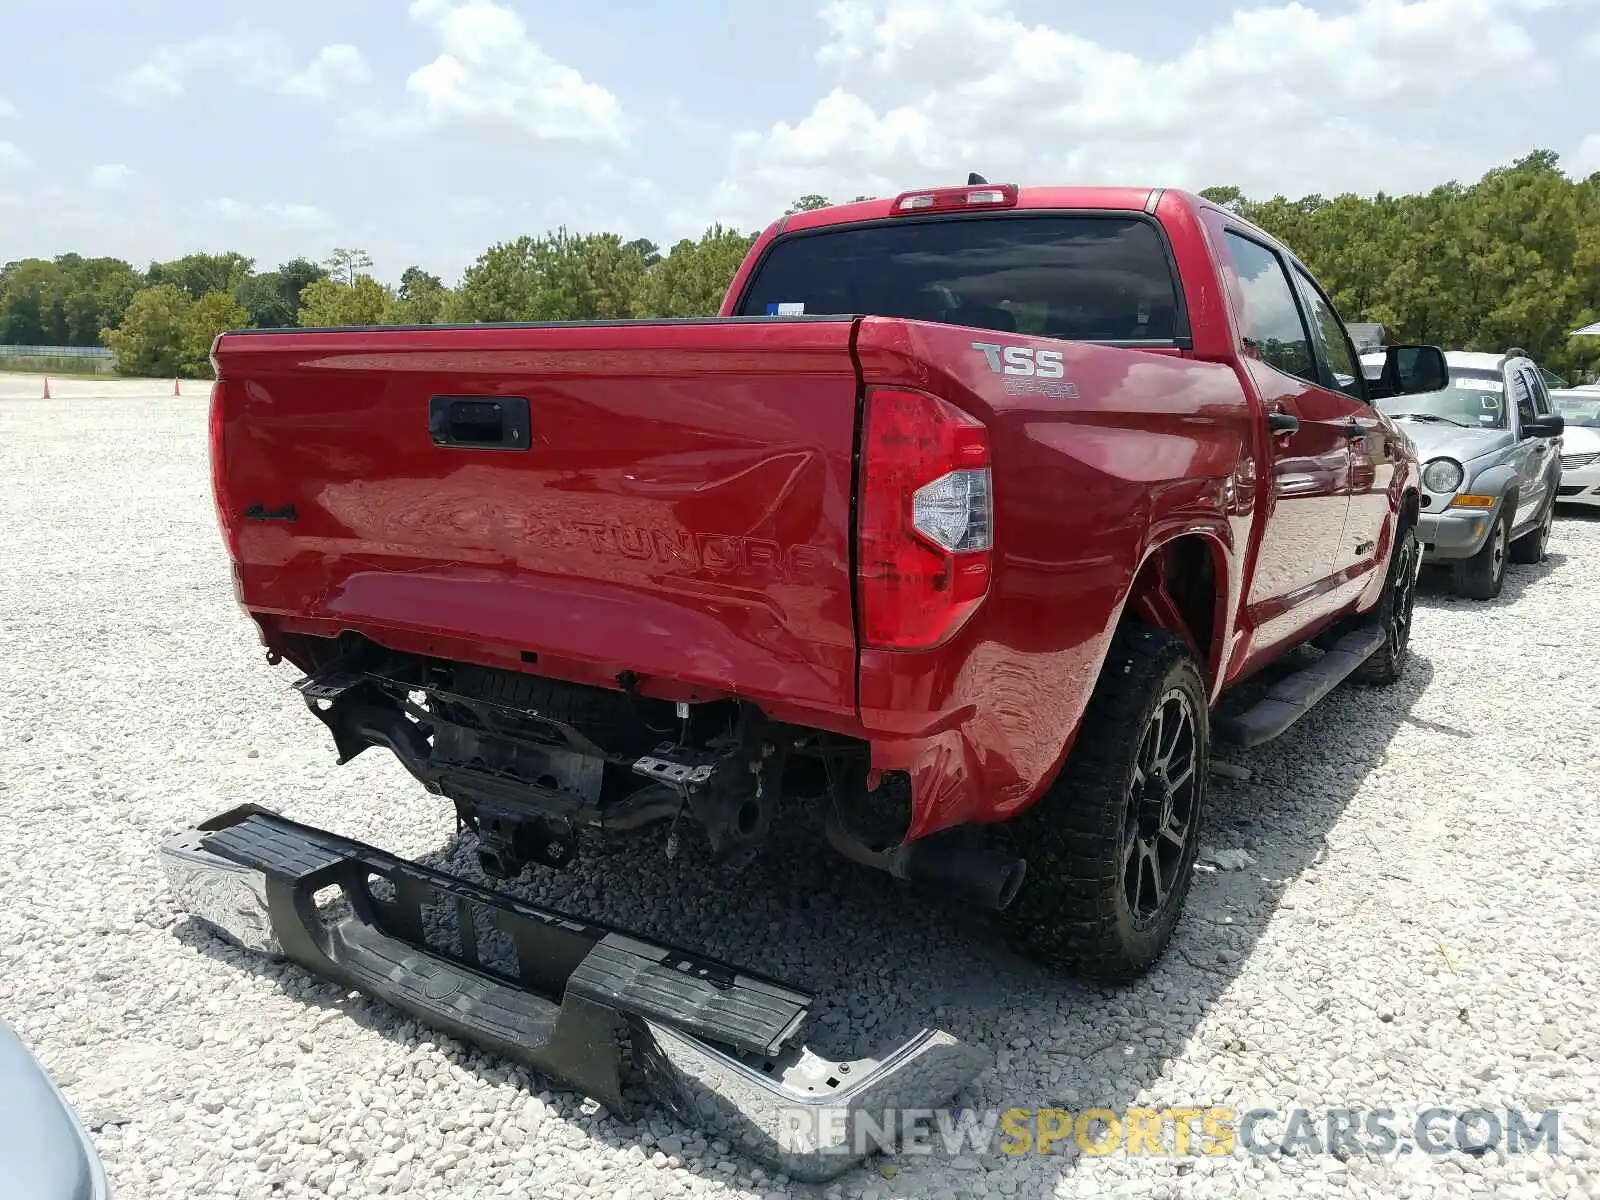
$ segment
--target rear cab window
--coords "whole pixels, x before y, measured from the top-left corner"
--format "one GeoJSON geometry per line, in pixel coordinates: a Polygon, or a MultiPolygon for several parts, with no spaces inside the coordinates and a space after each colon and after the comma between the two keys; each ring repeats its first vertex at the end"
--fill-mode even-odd
{"type": "Polygon", "coordinates": [[[1131,344],[1172,344],[1189,334],[1166,243],[1153,221],[1129,214],[1061,215],[1031,213],[974,217],[898,218],[797,234],[777,239],[758,265],[739,303],[739,316],[786,314],[871,315],[940,322],[1050,338],[1131,344]]]}

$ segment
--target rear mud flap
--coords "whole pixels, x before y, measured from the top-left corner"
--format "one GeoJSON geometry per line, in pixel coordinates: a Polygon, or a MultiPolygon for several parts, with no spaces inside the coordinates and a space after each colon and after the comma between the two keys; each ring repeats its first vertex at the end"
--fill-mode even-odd
{"type": "Polygon", "coordinates": [[[905,1110],[941,1109],[991,1063],[987,1053],[931,1028],[876,1057],[838,1062],[814,1054],[798,1041],[813,997],[758,975],[498,893],[247,804],[168,840],[158,855],[178,906],[247,949],[291,960],[317,976],[375,996],[435,1028],[524,1064],[626,1115],[625,1062],[655,1099],[687,1124],[802,1182],[823,1182],[846,1172],[869,1153],[894,1150],[905,1110]]]}

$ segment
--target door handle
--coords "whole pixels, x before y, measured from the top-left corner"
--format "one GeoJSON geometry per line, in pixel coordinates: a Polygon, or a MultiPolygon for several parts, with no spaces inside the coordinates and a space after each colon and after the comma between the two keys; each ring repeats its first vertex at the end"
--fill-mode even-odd
{"type": "Polygon", "coordinates": [[[526,397],[488,397],[434,396],[429,401],[429,433],[434,445],[450,447],[501,450],[527,450],[531,444],[529,403],[526,397]]]}
{"type": "Polygon", "coordinates": [[[1300,420],[1295,414],[1280,410],[1275,410],[1269,414],[1269,428],[1272,434],[1291,434],[1297,432],[1300,427],[1300,420]]]}

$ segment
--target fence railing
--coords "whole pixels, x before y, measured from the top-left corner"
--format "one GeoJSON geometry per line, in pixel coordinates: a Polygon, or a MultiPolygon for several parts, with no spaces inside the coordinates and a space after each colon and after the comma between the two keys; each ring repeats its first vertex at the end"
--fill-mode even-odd
{"type": "Polygon", "coordinates": [[[37,346],[0,344],[0,356],[78,358],[112,360],[114,356],[112,350],[106,347],[80,346],[37,346]]]}
{"type": "Polygon", "coordinates": [[[0,369],[39,371],[53,371],[78,374],[112,374],[116,371],[114,353],[107,347],[76,346],[14,345],[0,344],[0,369]]]}

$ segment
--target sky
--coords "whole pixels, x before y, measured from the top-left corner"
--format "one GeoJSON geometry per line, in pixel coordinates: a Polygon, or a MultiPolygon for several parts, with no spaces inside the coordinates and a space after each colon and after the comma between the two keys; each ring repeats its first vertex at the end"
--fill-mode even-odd
{"type": "Polygon", "coordinates": [[[1348,0],[1330,3],[1147,0],[1133,7],[1077,0],[838,0],[776,4],[742,0],[275,0],[270,6],[215,0],[0,0],[0,261],[74,251],[146,263],[196,250],[241,250],[265,270],[294,255],[323,259],[334,246],[365,248],[387,281],[414,263],[453,281],[486,246],[530,232],[610,230],[668,245],[717,221],[750,231],[766,226],[794,197],[814,192],[841,199],[963,181],[970,170],[997,182],[1241,187],[1249,196],[1420,190],[1454,178],[1466,182],[1537,147],[1556,151],[1573,176],[1600,170],[1600,0],[1348,0]]]}

